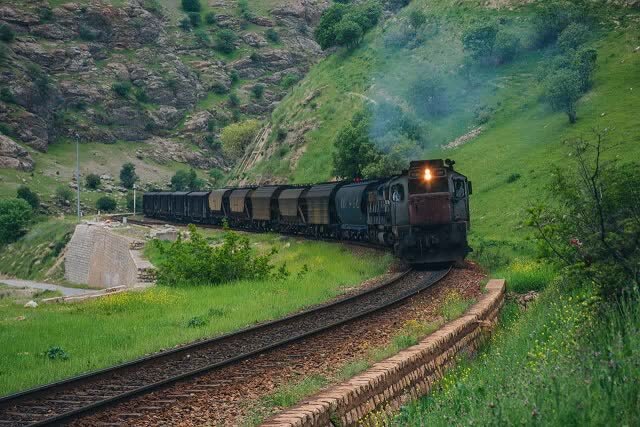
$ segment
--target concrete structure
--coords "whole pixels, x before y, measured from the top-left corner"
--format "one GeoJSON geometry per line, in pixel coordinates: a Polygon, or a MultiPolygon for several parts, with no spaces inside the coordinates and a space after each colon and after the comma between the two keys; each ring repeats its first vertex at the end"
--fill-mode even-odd
{"type": "Polygon", "coordinates": [[[153,268],[151,264],[142,258],[140,252],[145,243],[115,233],[102,223],[85,223],[77,225],[74,234],[67,247],[65,258],[65,279],[73,283],[84,284],[98,288],[107,288],[119,286],[131,287],[141,282],[148,282],[153,281],[153,268]]]}
{"type": "Polygon", "coordinates": [[[429,392],[432,385],[442,377],[447,368],[454,364],[457,356],[464,352],[472,353],[476,350],[481,340],[496,322],[498,313],[504,301],[505,280],[491,280],[487,286],[487,291],[475,305],[459,318],[448,323],[416,345],[403,350],[396,355],[374,365],[366,371],[339,385],[324,390],[293,408],[285,411],[266,421],[263,425],[271,427],[280,426],[298,427],[321,426],[329,426],[383,425],[383,422],[375,422],[379,418],[384,419],[384,414],[392,412],[411,399],[417,398],[429,392]]]}

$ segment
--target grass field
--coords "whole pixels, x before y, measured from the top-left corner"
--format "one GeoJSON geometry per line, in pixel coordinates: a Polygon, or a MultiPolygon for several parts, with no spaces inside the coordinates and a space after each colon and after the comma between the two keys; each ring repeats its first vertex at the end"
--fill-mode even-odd
{"type": "MultiPolygon", "coordinates": [[[[157,287],[146,291],[120,294],[85,303],[40,305],[37,309],[27,309],[8,299],[0,299],[0,394],[5,394],[72,375],[108,366],[203,337],[214,336],[262,321],[277,318],[310,305],[324,302],[366,279],[384,272],[391,262],[391,257],[352,251],[341,246],[328,243],[303,241],[271,235],[250,235],[252,244],[261,250],[276,246],[278,253],[273,260],[277,267],[285,263],[292,275],[283,280],[242,281],[218,286],[194,287],[157,287]],[[59,352],[56,348],[63,349],[66,358],[59,352]],[[300,273],[306,264],[308,272],[300,273]]],[[[213,231],[208,231],[209,236],[215,238],[213,231]]]]}

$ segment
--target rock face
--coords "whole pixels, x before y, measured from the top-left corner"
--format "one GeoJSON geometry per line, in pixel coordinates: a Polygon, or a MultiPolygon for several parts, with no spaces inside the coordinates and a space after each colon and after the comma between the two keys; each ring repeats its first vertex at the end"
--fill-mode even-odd
{"type": "MultiPolygon", "coordinates": [[[[272,11],[269,16],[259,16],[253,13],[245,19],[236,16],[236,4],[215,3],[215,24],[202,24],[197,33],[181,30],[177,18],[165,13],[152,2],[141,0],[125,0],[124,4],[103,0],[78,3],[70,2],[51,8],[43,1],[23,2],[0,0],[0,23],[11,28],[16,36],[0,52],[0,132],[11,135],[13,146],[23,150],[16,141],[45,153],[49,144],[60,138],[77,139],[83,142],[147,141],[159,159],[167,155],[156,150],[157,145],[169,149],[175,158],[197,167],[228,167],[220,151],[204,143],[218,137],[217,132],[241,113],[263,119],[286,93],[279,83],[287,75],[300,76],[323,55],[309,28],[317,23],[322,11],[329,5],[328,0],[295,0],[272,11]],[[215,50],[215,35],[222,28],[234,30],[237,36],[236,47],[243,47],[243,54],[233,62],[215,50]],[[251,97],[251,88],[258,83],[265,85],[264,97],[258,101],[251,97]],[[278,32],[278,49],[274,48],[265,35],[267,29],[278,32]],[[240,103],[227,101],[231,91],[235,91],[240,103]],[[243,87],[235,87],[238,78],[243,78],[243,87]],[[215,96],[214,102],[200,102],[215,96]]],[[[2,167],[33,168],[33,162],[5,143],[2,167]]]]}
{"type": "Polygon", "coordinates": [[[34,167],[34,162],[27,150],[19,146],[15,141],[4,135],[0,135],[0,168],[10,168],[25,171],[31,171],[34,167]]]}

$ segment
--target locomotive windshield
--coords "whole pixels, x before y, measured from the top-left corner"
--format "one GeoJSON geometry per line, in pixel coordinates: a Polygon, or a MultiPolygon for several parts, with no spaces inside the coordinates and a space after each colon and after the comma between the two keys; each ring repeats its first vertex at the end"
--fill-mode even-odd
{"type": "Polygon", "coordinates": [[[417,179],[410,179],[408,183],[409,189],[409,194],[433,193],[444,192],[449,192],[448,180],[445,176],[441,178],[434,178],[428,181],[417,179]]]}

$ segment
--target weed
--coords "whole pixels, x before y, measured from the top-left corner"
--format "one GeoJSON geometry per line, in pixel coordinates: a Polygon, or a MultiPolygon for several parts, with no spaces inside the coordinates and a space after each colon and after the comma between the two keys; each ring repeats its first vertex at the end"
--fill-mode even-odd
{"type": "Polygon", "coordinates": [[[187,327],[193,328],[197,328],[205,326],[207,324],[207,320],[204,318],[200,316],[195,316],[188,320],[187,327]]]}
{"type": "Polygon", "coordinates": [[[51,360],[65,360],[69,359],[69,354],[62,348],[58,346],[52,346],[44,352],[44,356],[51,360]]]}

